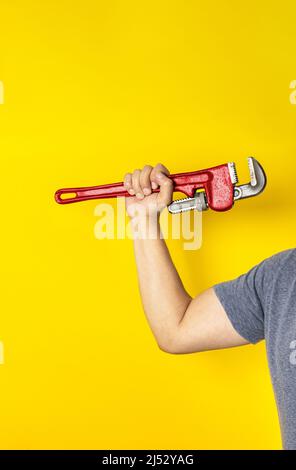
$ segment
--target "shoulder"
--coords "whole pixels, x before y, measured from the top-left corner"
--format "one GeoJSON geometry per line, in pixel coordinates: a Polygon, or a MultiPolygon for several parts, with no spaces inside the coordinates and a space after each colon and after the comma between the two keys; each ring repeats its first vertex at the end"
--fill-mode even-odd
{"type": "Polygon", "coordinates": [[[256,283],[257,287],[261,287],[263,291],[270,291],[272,286],[294,283],[296,278],[296,249],[289,249],[275,254],[259,263],[254,269],[254,278],[256,279],[256,283]]]}
{"type": "Polygon", "coordinates": [[[291,268],[296,269],[295,259],[296,261],[296,249],[294,248],[292,249],[288,249],[284,251],[279,252],[264,260],[258,265],[267,270],[280,270],[284,268],[286,270],[291,268]]]}

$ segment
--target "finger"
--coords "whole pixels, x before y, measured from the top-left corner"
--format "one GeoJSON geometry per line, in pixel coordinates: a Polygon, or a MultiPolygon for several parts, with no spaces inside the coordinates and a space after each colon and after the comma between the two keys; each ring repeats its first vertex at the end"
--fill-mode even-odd
{"type": "Polygon", "coordinates": [[[125,189],[129,192],[129,194],[133,195],[135,194],[133,189],[132,186],[132,177],[131,173],[127,173],[124,177],[124,185],[125,189]]]}
{"type": "Polygon", "coordinates": [[[132,178],[132,187],[137,198],[139,199],[143,199],[144,195],[141,188],[140,183],[140,178],[141,170],[137,169],[133,171],[132,178]]]}
{"type": "Polygon", "coordinates": [[[156,175],[157,175],[158,172],[161,172],[167,175],[169,175],[169,171],[165,166],[160,163],[153,168],[150,177],[152,189],[155,189],[159,187],[159,182],[156,175]]]}
{"type": "Polygon", "coordinates": [[[159,199],[160,203],[166,206],[170,204],[172,200],[173,188],[173,181],[165,174],[161,171],[162,172],[159,171],[156,175],[156,177],[160,187],[159,199]]]}
{"type": "Polygon", "coordinates": [[[153,168],[149,165],[146,165],[141,172],[140,177],[140,184],[143,194],[146,196],[150,194],[151,194],[151,188],[150,175],[153,168]]]}
{"type": "Polygon", "coordinates": [[[159,163],[154,167],[154,168],[156,172],[161,172],[165,174],[165,175],[169,175],[170,173],[168,169],[163,164],[159,163]]]}

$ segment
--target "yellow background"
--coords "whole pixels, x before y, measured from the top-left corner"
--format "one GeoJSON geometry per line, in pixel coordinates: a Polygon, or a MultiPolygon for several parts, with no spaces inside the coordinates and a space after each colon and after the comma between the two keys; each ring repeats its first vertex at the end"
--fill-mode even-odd
{"type": "Polygon", "coordinates": [[[0,1],[0,76],[5,88],[5,103],[0,106],[1,202],[1,299],[0,338],[5,348],[5,364],[0,366],[0,448],[41,448],[274,449],[281,447],[277,415],[268,373],[264,344],[186,356],[170,356],[158,350],[141,310],[131,240],[96,240],[94,234],[96,201],[65,206],[56,205],[52,196],[57,187],[118,182],[127,170],[161,161],[174,172],[198,169],[235,160],[242,183],[248,178],[246,157],[253,154],[264,165],[270,182],[263,196],[239,203],[225,215],[209,212],[204,215],[203,247],[197,251],[183,251],[182,241],[169,241],[173,257],[189,292],[194,295],[214,283],[237,276],[268,255],[294,246],[295,216],[296,145],[295,140],[296,107],[289,102],[291,80],[296,79],[295,56],[295,1],[284,1],[142,1],[40,0],[0,1]]]}

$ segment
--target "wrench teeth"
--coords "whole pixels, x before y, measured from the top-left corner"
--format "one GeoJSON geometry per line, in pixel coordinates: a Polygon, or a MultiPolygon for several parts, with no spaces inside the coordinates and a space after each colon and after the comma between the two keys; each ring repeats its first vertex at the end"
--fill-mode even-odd
{"type": "Polygon", "coordinates": [[[180,213],[192,210],[196,210],[199,212],[207,210],[208,208],[205,192],[196,192],[194,197],[190,197],[177,200],[172,202],[168,207],[169,212],[173,214],[180,213]]]}
{"type": "Polygon", "coordinates": [[[238,183],[238,178],[235,164],[234,162],[230,162],[229,164],[228,162],[228,167],[231,180],[232,184],[234,184],[234,185],[238,183]]]}
{"type": "Polygon", "coordinates": [[[179,213],[189,211],[195,208],[196,204],[195,198],[181,198],[183,199],[178,199],[172,202],[168,207],[169,212],[172,213],[179,213]]]}
{"type": "Polygon", "coordinates": [[[248,164],[250,175],[251,180],[250,182],[251,186],[256,186],[257,182],[255,170],[254,165],[253,157],[249,157],[248,160],[248,164]]]}

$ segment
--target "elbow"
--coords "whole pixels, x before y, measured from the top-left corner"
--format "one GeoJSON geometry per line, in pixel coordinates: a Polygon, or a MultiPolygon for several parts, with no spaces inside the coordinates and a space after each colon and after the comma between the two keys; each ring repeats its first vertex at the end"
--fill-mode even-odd
{"type": "Polygon", "coordinates": [[[207,349],[199,348],[196,345],[193,349],[192,347],[188,345],[188,346],[177,343],[165,342],[157,342],[158,346],[161,351],[171,355],[178,355],[195,353],[199,353],[205,351],[207,349]]]}
{"type": "Polygon", "coordinates": [[[199,353],[208,350],[201,344],[194,343],[194,344],[187,339],[180,335],[178,331],[173,334],[164,336],[160,338],[156,338],[157,344],[161,351],[171,355],[178,355],[195,353],[199,353]]]}
{"type": "Polygon", "coordinates": [[[185,352],[183,347],[182,349],[176,338],[171,338],[165,337],[167,338],[157,339],[157,344],[159,348],[161,351],[171,355],[175,355],[187,353],[185,352]]]}
{"type": "Polygon", "coordinates": [[[158,345],[160,350],[165,353],[168,354],[172,355],[185,354],[185,352],[181,351],[180,351],[176,348],[166,347],[160,346],[158,345]]]}

